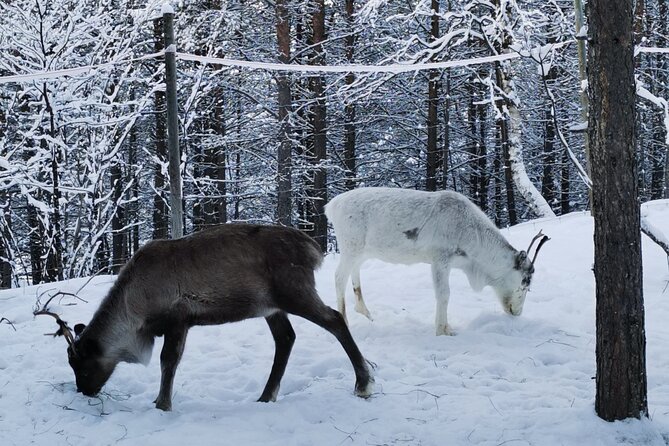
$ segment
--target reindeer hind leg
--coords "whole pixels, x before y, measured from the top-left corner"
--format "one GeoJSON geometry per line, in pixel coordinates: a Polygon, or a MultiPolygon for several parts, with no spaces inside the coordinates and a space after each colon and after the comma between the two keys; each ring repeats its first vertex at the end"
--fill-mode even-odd
{"type": "Polygon", "coordinates": [[[356,375],[355,394],[360,397],[366,398],[371,395],[374,380],[370,372],[365,359],[359,350],[353,338],[341,313],[325,305],[318,296],[315,290],[309,291],[310,295],[309,299],[300,299],[299,302],[309,302],[305,305],[290,305],[286,311],[304,318],[324,328],[335,336],[344,349],[352,364],[356,375]]]}
{"type": "Polygon", "coordinates": [[[361,288],[360,273],[360,264],[356,264],[354,267],[351,275],[352,279],[353,290],[356,298],[355,310],[359,313],[365,315],[369,320],[373,320],[372,316],[365,303],[363,297],[361,288]]]}

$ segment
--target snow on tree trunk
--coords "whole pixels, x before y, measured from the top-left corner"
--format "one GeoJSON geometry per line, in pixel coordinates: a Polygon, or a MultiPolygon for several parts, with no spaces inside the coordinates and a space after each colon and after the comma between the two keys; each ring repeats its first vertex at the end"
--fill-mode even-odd
{"type": "Polygon", "coordinates": [[[531,209],[533,213],[539,217],[556,217],[550,206],[530,179],[526,171],[522,155],[522,126],[520,112],[516,103],[516,96],[510,74],[508,65],[502,67],[501,72],[502,88],[507,98],[505,102],[509,133],[509,153],[512,176],[517,189],[520,194],[531,209]]]}

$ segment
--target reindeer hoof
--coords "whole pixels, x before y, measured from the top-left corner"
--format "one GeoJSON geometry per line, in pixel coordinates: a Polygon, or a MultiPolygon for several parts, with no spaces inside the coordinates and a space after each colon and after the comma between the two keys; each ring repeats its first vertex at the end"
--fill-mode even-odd
{"type": "Polygon", "coordinates": [[[276,388],[272,391],[265,389],[260,397],[257,401],[258,402],[274,402],[277,400],[277,396],[279,391],[279,387],[277,385],[277,388],[276,388]]]}
{"type": "Polygon", "coordinates": [[[436,335],[439,336],[444,336],[442,335],[449,336],[453,336],[457,333],[448,326],[440,326],[442,327],[437,327],[436,331],[436,335]]]}
{"type": "Polygon", "coordinates": [[[362,303],[357,302],[355,306],[355,310],[359,313],[365,316],[371,321],[373,321],[371,314],[364,303],[360,304],[362,303]]]}
{"type": "Polygon", "coordinates": [[[168,412],[172,410],[172,408],[171,401],[164,401],[156,399],[154,402],[157,409],[159,409],[168,412]]]}
{"type": "Polygon", "coordinates": [[[361,398],[366,399],[372,395],[374,386],[374,379],[370,376],[366,384],[362,385],[363,384],[356,383],[355,390],[355,395],[361,398]]]}

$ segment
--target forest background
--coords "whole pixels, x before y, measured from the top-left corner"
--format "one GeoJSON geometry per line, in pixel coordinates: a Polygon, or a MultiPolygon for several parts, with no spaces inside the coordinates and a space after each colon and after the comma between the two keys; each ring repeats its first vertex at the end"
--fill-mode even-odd
{"type": "MultiPolygon", "coordinates": [[[[362,186],[392,186],[427,190],[452,189],[469,196],[500,228],[540,216],[560,215],[589,208],[585,128],[587,103],[580,1],[446,0],[389,1],[209,0],[175,3],[177,51],[194,55],[258,62],[279,62],[300,65],[416,65],[515,53],[522,57],[510,60],[408,72],[300,73],[178,61],[179,121],[185,233],[230,220],[294,225],[311,234],[325,251],[336,248],[321,209],[328,199],[345,190],[362,186]]],[[[140,58],[163,50],[162,0],[3,0],[0,5],[0,283],[4,288],[117,271],[146,240],[169,237],[169,198],[164,67],[162,58],[140,58]],[[98,67],[66,77],[9,83],[1,78],[85,66],[98,67]]],[[[637,54],[637,172],[641,201],[669,197],[667,54],[643,50],[637,54]]],[[[636,41],[641,48],[669,47],[669,5],[663,0],[636,2],[636,41]]]]}

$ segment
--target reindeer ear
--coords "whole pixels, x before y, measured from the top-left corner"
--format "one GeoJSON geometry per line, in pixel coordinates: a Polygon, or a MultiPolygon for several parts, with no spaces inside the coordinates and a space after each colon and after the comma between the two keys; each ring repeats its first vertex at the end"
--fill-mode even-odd
{"type": "MultiPolygon", "coordinates": [[[[527,252],[525,251],[521,251],[516,255],[514,268],[517,270],[521,270],[524,263],[526,262],[527,258],[527,252]]],[[[76,331],[76,326],[75,329],[76,331]]]]}
{"type": "Polygon", "coordinates": [[[80,336],[83,331],[86,327],[86,325],[81,323],[77,324],[74,327],[75,334],[77,337],[80,336]]]}

